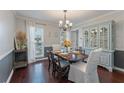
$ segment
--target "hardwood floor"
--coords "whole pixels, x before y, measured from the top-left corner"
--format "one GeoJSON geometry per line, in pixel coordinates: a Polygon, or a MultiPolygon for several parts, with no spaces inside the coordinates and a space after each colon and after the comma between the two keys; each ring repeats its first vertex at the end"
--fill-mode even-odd
{"type": "MultiPolygon", "coordinates": [[[[42,61],[41,61],[33,63],[28,65],[28,67],[24,68],[16,69],[12,77],[11,82],[12,83],[72,83],[71,81],[62,79],[61,80],[57,80],[59,79],[53,77],[51,74],[52,73],[48,71],[48,61],[46,60],[42,61]]],[[[123,82],[124,84],[124,73],[122,72],[116,71],[114,70],[113,72],[109,72],[105,69],[101,67],[98,67],[98,71],[100,82],[105,83],[119,83],[123,82]]]]}
{"type": "Polygon", "coordinates": [[[113,72],[109,72],[109,71],[101,67],[98,67],[98,71],[100,82],[105,83],[124,83],[124,72],[122,72],[115,70],[113,72]]]}

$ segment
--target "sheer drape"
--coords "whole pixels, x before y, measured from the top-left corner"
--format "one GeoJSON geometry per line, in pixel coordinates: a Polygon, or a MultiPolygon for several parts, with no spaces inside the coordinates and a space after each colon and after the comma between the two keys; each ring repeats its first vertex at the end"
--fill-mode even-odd
{"type": "Polygon", "coordinates": [[[28,20],[26,20],[26,24],[27,34],[27,38],[28,52],[28,62],[31,63],[35,61],[35,51],[34,38],[34,33],[36,29],[36,26],[35,22],[28,20]]]}

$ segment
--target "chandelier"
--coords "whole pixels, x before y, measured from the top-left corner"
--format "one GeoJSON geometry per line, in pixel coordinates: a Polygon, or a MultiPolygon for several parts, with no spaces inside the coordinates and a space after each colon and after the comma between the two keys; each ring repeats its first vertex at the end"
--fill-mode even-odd
{"type": "Polygon", "coordinates": [[[64,12],[64,20],[62,21],[61,19],[59,22],[59,28],[65,31],[69,31],[72,27],[72,23],[68,22],[70,21],[66,19],[66,16],[67,10],[62,11],[64,12]]]}

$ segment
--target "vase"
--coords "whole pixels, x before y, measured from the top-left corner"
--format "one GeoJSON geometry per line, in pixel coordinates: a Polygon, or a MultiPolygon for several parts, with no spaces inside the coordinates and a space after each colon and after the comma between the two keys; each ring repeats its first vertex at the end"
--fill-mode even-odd
{"type": "Polygon", "coordinates": [[[68,47],[65,47],[65,51],[67,54],[68,51],[68,47]]]}
{"type": "Polygon", "coordinates": [[[70,52],[71,48],[69,46],[68,48],[68,52],[70,52]]]}
{"type": "Polygon", "coordinates": [[[66,51],[67,53],[70,52],[70,47],[66,47],[66,51]]]}

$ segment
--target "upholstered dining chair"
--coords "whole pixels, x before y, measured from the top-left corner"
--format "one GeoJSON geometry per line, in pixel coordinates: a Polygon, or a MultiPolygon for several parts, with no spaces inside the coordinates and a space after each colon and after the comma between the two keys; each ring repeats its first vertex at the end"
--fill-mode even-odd
{"type": "Polygon", "coordinates": [[[52,74],[54,77],[55,73],[56,68],[55,70],[56,67],[55,67],[57,60],[57,59],[54,54],[50,51],[48,53],[48,59],[49,63],[48,66],[48,70],[49,72],[52,66],[52,74]]]}
{"type": "Polygon", "coordinates": [[[49,61],[48,66],[48,71],[49,71],[52,64],[51,54],[49,50],[47,53],[48,59],[48,63],[49,61]]]}
{"type": "Polygon", "coordinates": [[[91,51],[88,58],[87,63],[81,62],[74,63],[70,65],[69,78],[68,79],[74,82],[79,83],[98,83],[99,81],[97,70],[97,67],[99,63],[99,58],[101,55],[102,49],[97,49],[92,51],[91,51]]]}
{"type": "Polygon", "coordinates": [[[67,79],[68,78],[68,74],[70,67],[70,63],[69,62],[65,60],[60,58],[61,57],[58,57],[58,61],[54,64],[56,64],[55,67],[56,67],[55,74],[57,71],[57,77],[62,78],[66,78],[67,79]]]}

